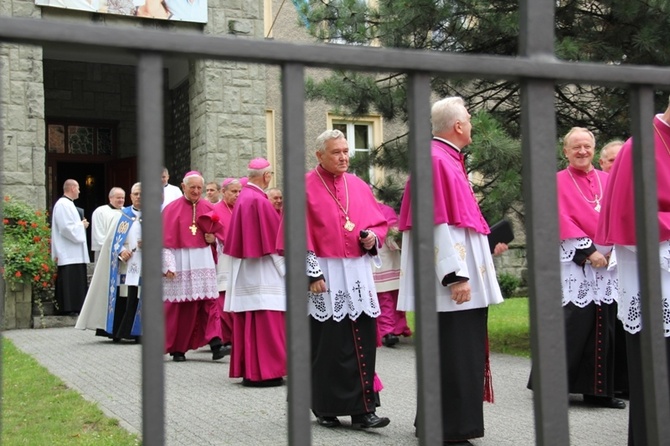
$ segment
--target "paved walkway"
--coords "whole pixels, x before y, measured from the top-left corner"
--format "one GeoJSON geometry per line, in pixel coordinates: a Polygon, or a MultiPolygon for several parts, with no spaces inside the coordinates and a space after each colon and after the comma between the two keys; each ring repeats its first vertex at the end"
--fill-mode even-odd
{"type": "MultiPolygon", "coordinates": [[[[211,361],[211,353],[205,349],[187,354],[188,362],[174,363],[166,356],[165,367],[166,389],[166,445],[263,445],[274,446],[287,444],[286,413],[286,387],[258,389],[242,387],[239,379],[228,379],[229,357],[217,362],[211,361]]],[[[115,344],[108,340],[95,337],[91,331],[80,331],[73,328],[42,329],[5,331],[3,335],[86,398],[97,403],[107,415],[119,419],[124,427],[135,433],[141,433],[141,407],[140,344],[115,344]]],[[[378,351],[378,372],[385,385],[378,414],[390,417],[392,423],[386,428],[374,430],[355,430],[347,428],[327,429],[312,423],[313,445],[417,445],[413,424],[416,403],[415,384],[415,349],[411,340],[403,339],[395,348],[382,347],[378,351]]],[[[530,368],[530,360],[504,355],[492,355],[492,365],[496,404],[485,404],[486,437],[472,441],[478,446],[534,445],[532,393],[525,388],[530,368]]],[[[628,410],[593,409],[580,404],[578,396],[570,407],[571,446],[626,446],[628,410]]]]}

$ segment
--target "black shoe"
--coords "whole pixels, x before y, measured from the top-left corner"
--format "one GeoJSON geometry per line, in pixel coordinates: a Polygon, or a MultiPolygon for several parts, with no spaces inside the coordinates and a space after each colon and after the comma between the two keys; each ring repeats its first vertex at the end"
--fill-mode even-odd
{"type": "Polygon", "coordinates": [[[284,384],[283,378],[278,378],[265,380],[255,381],[245,378],[243,378],[242,385],[246,387],[275,387],[280,386],[284,384]]]}
{"type": "Polygon", "coordinates": [[[321,426],[329,428],[332,428],[340,426],[341,424],[337,417],[332,417],[325,416],[321,417],[317,417],[317,423],[321,426]]]}
{"type": "Polygon", "coordinates": [[[186,361],[186,358],[184,353],[178,352],[177,352],[169,354],[174,358],[172,358],[174,362],[182,362],[186,361]]]}
{"type": "Polygon", "coordinates": [[[625,409],[626,405],[625,401],[617,398],[611,397],[588,395],[584,395],[584,402],[587,404],[599,407],[617,409],[625,409]]]}
{"type": "Polygon", "coordinates": [[[383,337],[383,344],[388,347],[392,347],[393,346],[399,342],[399,340],[398,336],[389,333],[383,337]]]}
{"type": "Polygon", "coordinates": [[[223,358],[231,353],[231,346],[228,346],[220,345],[212,348],[212,359],[214,360],[218,360],[223,358]]]}
{"type": "Polygon", "coordinates": [[[352,415],[352,427],[361,428],[381,428],[387,426],[390,422],[389,418],[385,417],[379,417],[374,413],[367,413],[363,415],[352,415]]]}

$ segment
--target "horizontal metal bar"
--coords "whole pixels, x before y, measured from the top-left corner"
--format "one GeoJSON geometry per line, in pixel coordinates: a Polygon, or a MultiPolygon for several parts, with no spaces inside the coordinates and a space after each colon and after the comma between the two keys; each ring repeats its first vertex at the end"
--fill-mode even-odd
{"type": "Polygon", "coordinates": [[[514,80],[518,79],[559,80],[563,82],[594,83],[604,85],[630,84],[655,86],[659,88],[670,86],[670,68],[646,66],[627,66],[561,61],[550,55],[539,54],[531,57],[492,56],[433,51],[339,45],[303,44],[267,40],[241,39],[228,36],[203,35],[194,33],[103,26],[46,20],[2,17],[0,21],[0,41],[36,45],[53,46],[72,51],[87,49],[133,53],[152,51],[167,55],[195,58],[217,59],[270,64],[299,63],[304,65],[331,68],[343,68],[366,71],[407,71],[407,67],[428,73],[514,80]]]}

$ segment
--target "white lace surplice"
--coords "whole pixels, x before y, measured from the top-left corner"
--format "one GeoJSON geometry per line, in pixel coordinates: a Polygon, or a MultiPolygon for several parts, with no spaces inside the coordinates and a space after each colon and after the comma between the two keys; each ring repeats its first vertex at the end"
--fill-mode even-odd
{"type": "Polygon", "coordinates": [[[284,257],[275,254],[271,254],[256,258],[247,258],[243,259],[230,257],[231,267],[224,306],[224,310],[228,312],[240,312],[264,310],[281,311],[286,311],[285,272],[284,257]]]}
{"type": "MultiPolygon", "coordinates": [[[[625,330],[633,334],[638,333],[642,328],[642,320],[640,302],[640,292],[638,278],[636,247],[630,246],[616,245],[619,280],[618,318],[622,321],[625,330]]],[[[659,255],[661,274],[662,310],[663,314],[664,332],[665,337],[670,337],[670,241],[662,241],[659,247],[659,255]]]]}
{"type": "MultiPolygon", "coordinates": [[[[456,227],[445,224],[441,224],[434,227],[435,259],[435,281],[437,304],[437,312],[461,311],[487,307],[491,305],[501,303],[503,299],[499,286],[487,237],[470,229],[456,227]],[[451,287],[441,285],[442,279],[450,273],[454,273],[458,276],[467,278],[471,289],[471,300],[457,305],[451,298],[451,287]]],[[[414,266],[412,260],[412,231],[404,231],[402,242],[400,288],[397,309],[401,311],[414,311],[415,307],[414,284],[414,266]]]]}
{"type": "Polygon", "coordinates": [[[178,302],[218,298],[218,291],[215,266],[210,247],[203,248],[173,249],[163,248],[163,265],[162,270],[164,274],[169,270],[176,273],[176,277],[171,279],[163,277],[163,301],[178,302]]]}
{"type": "Polygon", "coordinates": [[[570,303],[582,308],[594,301],[598,306],[602,303],[611,304],[617,300],[618,290],[618,280],[615,268],[593,268],[588,262],[583,267],[572,261],[577,249],[585,249],[593,245],[601,254],[606,255],[611,248],[592,244],[591,238],[583,237],[562,240],[560,246],[561,287],[562,291],[562,305],[564,306],[570,303]]]}
{"type": "Polygon", "coordinates": [[[377,318],[381,312],[370,265],[370,257],[367,255],[355,258],[318,258],[310,251],[307,258],[307,274],[311,277],[317,277],[323,273],[328,291],[324,293],[314,293],[308,292],[308,305],[309,315],[318,321],[324,321],[332,317],[336,321],[341,321],[347,316],[354,321],[363,313],[373,318],[377,318]]]}

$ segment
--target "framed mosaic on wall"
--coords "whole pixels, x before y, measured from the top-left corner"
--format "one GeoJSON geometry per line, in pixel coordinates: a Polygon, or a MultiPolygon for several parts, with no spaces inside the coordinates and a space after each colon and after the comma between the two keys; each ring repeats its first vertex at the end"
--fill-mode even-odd
{"type": "Polygon", "coordinates": [[[207,0],[35,0],[36,6],[52,7],[92,12],[149,18],[200,23],[207,23],[207,0]]]}

